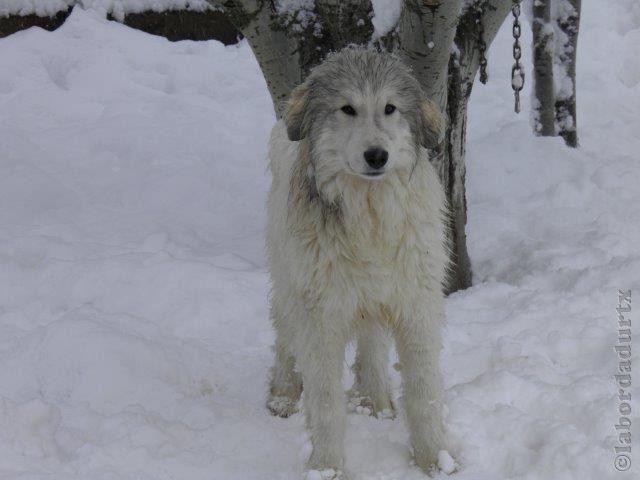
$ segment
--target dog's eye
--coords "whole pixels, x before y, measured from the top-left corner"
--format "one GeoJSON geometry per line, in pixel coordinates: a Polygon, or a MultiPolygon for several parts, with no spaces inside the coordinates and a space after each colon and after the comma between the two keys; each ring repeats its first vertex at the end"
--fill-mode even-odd
{"type": "Polygon", "coordinates": [[[396,109],[396,107],[395,106],[391,104],[387,104],[384,111],[386,115],[389,115],[393,113],[396,109]]]}
{"type": "Polygon", "coordinates": [[[341,111],[348,115],[353,116],[357,115],[356,114],[356,112],[354,108],[350,105],[346,105],[342,107],[341,106],[341,111]]]}

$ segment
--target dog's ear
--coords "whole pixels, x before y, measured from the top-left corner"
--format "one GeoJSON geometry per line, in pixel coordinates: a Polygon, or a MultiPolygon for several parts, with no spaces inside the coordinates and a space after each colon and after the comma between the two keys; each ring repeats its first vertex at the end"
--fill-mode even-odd
{"type": "Polygon", "coordinates": [[[284,120],[286,125],[288,138],[292,141],[298,141],[304,138],[306,134],[303,130],[303,124],[308,101],[309,89],[308,84],[304,83],[294,89],[288,102],[286,111],[284,116],[284,120]]]}
{"type": "Polygon", "coordinates": [[[424,99],[421,103],[421,115],[422,119],[421,138],[421,143],[423,147],[432,149],[437,147],[444,139],[445,131],[445,126],[443,117],[438,106],[428,99],[424,99]]]}

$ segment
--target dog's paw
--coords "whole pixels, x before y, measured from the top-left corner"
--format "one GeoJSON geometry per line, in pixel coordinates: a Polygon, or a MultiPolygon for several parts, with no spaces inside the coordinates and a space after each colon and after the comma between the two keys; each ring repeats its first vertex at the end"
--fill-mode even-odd
{"type": "Polygon", "coordinates": [[[395,409],[390,399],[383,401],[375,402],[367,395],[361,396],[357,390],[352,390],[349,392],[348,411],[367,416],[374,416],[380,419],[395,419],[395,409]]]}
{"type": "Polygon", "coordinates": [[[457,463],[447,450],[442,450],[436,451],[432,450],[417,452],[414,450],[415,463],[427,474],[432,477],[436,475],[440,472],[449,475],[457,471],[458,467],[457,463]]]}
{"type": "Polygon", "coordinates": [[[371,398],[367,396],[359,396],[359,393],[356,391],[351,391],[349,396],[348,405],[348,411],[356,413],[362,415],[369,416],[373,415],[375,410],[371,398]]]}
{"type": "Polygon", "coordinates": [[[447,450],[439,450],[437,457],[437,465],[440,470],[441,471],[446,474],[449,475],[456,471],[458,466],[456,462],[452,456],[451,456],[447,450]]]}
{"type": "Polygon", "coordinates": [[[332,468],[328,468],[330,469],[318,470],[313,469],[306,472],[305,480],[347,480],[346,477],[341,470],[337,470],[332,468]]]}
{"type": "Polygon", "coordinates": [[[297,402],[288,397],[284,396],[271,396],[267,402],[267,407],[271,414],[282,418],[286,418],[298,412],[297,402]]]}

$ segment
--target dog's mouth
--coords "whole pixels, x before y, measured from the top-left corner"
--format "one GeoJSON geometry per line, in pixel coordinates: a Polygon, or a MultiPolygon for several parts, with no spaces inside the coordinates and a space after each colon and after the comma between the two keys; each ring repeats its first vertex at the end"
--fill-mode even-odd
{"type": "Polygon", "coordinates": [[[354,169],[350,165],[347,170],[353,175],[361,178],[367,180],[379,180],[385,177],[387,173],[389,173],[390,169],[386,168],[377,169],[377,170],[372,169],[368,169],[363,171],[354,169]]]}
{"type": "Polygon", "coordinates": [[[373,170],[361,172],[357,172],[356,175],[364,179],[369,180],[378,180],[384,177],[388,173],[388,169],[382,169],[380,170],[373,170]]]}

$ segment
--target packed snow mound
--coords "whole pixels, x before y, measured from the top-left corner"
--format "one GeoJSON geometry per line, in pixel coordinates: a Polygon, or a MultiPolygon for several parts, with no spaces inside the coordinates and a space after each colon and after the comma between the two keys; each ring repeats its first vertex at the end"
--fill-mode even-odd
{"type": "MultiPolygon", "coordinates": [[[[76,8],[64,25],[53,33],[33,28],[0,40],[0,478],[67,480],[149,479],[296,480],[303,478],[303,464],[310,450],[302,412],[283,420],[267,414],[265,393],[273,336],[268,319],[268,281],[263,250],[264,204],[270,180],[266,160],[268,133],[275,119],[264,81],[247,43],[226,47],[217,42],[171,42],[105,20],[101,14],[76,8]]],[[[633,2],[585,2],[578,65],[578,120],[581,148],[571,151],[557,138],[533,138],[526,112],[515,117],[509,81],[512,40],[508,23],[494,43],[489,60],[490,84],[476,86],[470,104],[468,155],[469,246],[475,274],[474,287],[449,297],[443,356],[448,426],[454,448],[441,454],[441,468],[460,480],[612,480],[625,478],[613,468],[618,404],[616,341],[618,288],[640,292],[640,188],[640,91],[635,64],[624,59],[634,51],[639,32],[633,2]]],[[[380,419],[348,414],[345,469],[354,480],[427,479],[413,464],[404,419],[380,419]]],[[[400,394],[398,373],[391,369],[396,402],[400,394]]],[[[638,478],[639,461],[633,463],[627,478],[638,478]]],[[[634,429],[640,424],[634,399],[634,429]]],[[[345,391],[353,380],[347,372],[345,391]]]]}

